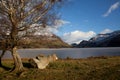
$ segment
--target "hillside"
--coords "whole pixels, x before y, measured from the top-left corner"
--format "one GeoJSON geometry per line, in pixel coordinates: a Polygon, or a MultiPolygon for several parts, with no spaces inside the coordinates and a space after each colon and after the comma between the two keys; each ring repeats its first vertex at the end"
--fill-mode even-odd
{"type": "Polygon", "coordinates": [[[19,44],[21,46],[19,47],[26,48],[66,48],[71,46],[61,40],[59,37],[53,34],[51,36],[45,35],[39,35],[33,36],[29,36],[22,38],[22,39],[19,44]]]}
{"type": "MultiPolygon", "coordinates": [[[[21,37],[18,43],[20,49],[21,48],[65,48],[72,47],[66,43],[65,42],[61,40],[61,38],[51,32],[48,27],[44,28],[42,27],[38,29],[37,28],[35,33],[24,35],[26,36],[22,35],[25,37],[21,37]]],[[[4,44],[6,40],[4,40],[0,35],[0,48],[5,46],[5,44],[4,44]]],[[[31,27],[31,28],[37,26],[41,26],[37,24],[33,24],[31,27]]],[[[25,34],[23,33],[22,33],[20,34],[25,34]]]]}
{"type": "MultiPolygon", "coordinates": [[[[18,42],[19,48],[66,48],[71,47],[71,46],[64,42],[57,36],[53,34],[52,36],[47,36],[43,35],[45,36],[41,35],[38,35],[34,36],[36,35],[32,36],[28,36],[21,38],[22,39],[18,42]]],[[[4,40],[0,40],[0,49],[5,46],[4,42],[6,41],[4,40]]]]}
{"type": "Polygon", "coordinates": [[[111,33],[101,34],[99,34],[96,36],[87,41],[84,40],[78,44],[75,45],[74,43],[74,47],[120,47],[120,30],[117,31],[115,31],[111,33]]]}

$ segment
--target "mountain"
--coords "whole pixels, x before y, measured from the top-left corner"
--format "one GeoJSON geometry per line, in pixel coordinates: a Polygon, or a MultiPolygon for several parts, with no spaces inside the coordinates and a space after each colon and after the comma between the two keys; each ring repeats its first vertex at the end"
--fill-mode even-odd
{"type": "MultiPolygon", "coordinates": [[[[47,27],[45,28],[41,27],[37,28],[37,27],[42,25],[39,24],[35,24],[31,25],[31,27],[29,31],[31,31],[32,28],[35,29],[35,33],[28,34],[20,39],[18,43],[20,49],[21,48],[65,48],[72,47],[66,43],[65,42],[61,40],[61,38],[54,34],[48,29],[51,29],[47,27]]],[[[4,45],[3,41],[4,41],[1,37],[0,40],[0,47],[1,49],[4,45]]],[[[20,35],[23,34],[25,33],[20,33],[20,35]]]]}
{"type": "MultiPolygon", "coordinates": [[[[40,35],[26,36],[22,38],[21,39],[18,43],[20,49],[21,48],[67,48],[71,47],[71,46],[64,42],[57,36],[53,34],[51,35],[40,35]]],[[[4,45],[4,43],[1,39],[0,42],[0,50],[4,45]]]]}
{"type": "Polygon", "coordinates": [[[28,36],[21,39],[23,40],[21,40],[19,45],[21,46],[19,47],[26,48],[66,48],[71,47],[71,46],[64,42],[57,36],[54,34],[50,34],[52,35],[40,35],[28,36]]]}
{"type": "Polygon", "coordinates": [[[98,34],[97,36],[91,38],[90,40],[86,41],[84,40],[75,46],[73,47],[120,47],[120,30],[116,30],[118,31],[115,31],[111,33],[102,34],[98,34]]]}

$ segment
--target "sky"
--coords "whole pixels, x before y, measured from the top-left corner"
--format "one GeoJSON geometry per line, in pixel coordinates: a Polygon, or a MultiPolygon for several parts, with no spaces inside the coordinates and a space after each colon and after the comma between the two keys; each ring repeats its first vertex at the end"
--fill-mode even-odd
{"type": "Polygon", "coordinates": [[[79,43],[83,40],[88,40],[96,35],[100,33],[103,34],[111,32],[116,30],[120,30],[120,0],[68,0],[62,7],[59,12],[59,14],[61,17],[61,19],[60,20],[56,20],[57,25],[56,26],[56,30],[52,31],[57,35],[60,36],[62,40],[70,44],[73,43],[79,43]]]}

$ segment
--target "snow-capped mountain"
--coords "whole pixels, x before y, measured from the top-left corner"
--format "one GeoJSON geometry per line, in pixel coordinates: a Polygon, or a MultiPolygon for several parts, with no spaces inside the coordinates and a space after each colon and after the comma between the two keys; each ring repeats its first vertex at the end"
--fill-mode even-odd
{"type": "Polygon", "coordinates": [[[120,30],[116,31],[115,31],[111,33],[102,34],[98,34],[98,35],[94,37],[89,40],[91,42],[97,42],[111,38],[116,37],[114,36],[120,35],[120,30]]]}
{"type": "Polygon", "coordinates": [[[87,41],[83,40],[80,44],[77,45],[77,47],[116,47],[120,46],[120,30],[115,31],[110,33],[103,34],[99,34],[96,36],[87,41]]]}

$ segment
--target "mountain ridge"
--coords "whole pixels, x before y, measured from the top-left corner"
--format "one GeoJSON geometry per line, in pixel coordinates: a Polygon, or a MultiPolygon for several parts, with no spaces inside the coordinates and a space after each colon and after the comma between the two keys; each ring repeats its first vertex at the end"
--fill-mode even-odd
{"type": "Polygon", "coordinates": [[[120,47],[120,30],[115,31],[110,33],[103,34],[99,34],[94,37],[93,37],[87,41],[85,40],[84,40],[78,44],[72,44],[73,47],[80,47],[78,48],[87,47],[120,47]]]}
{"type": "MultiPolygon", "coordinates": [[[[40,35],[38,36],[27,36],[22,38],[18,43],[18,48],[70,48],[71,46],[63,41],[62,40],[61,38],[55,35],[51,36],[46,36],[40,35]]],[[[0,40],[0,48],[1,50],[4,46],[5,45],[3,41],[5,40],[0,40]]]]}
{"type": "Polygon", "coordinates": [[[54,34],[50,35],[52,36],[44,35],[38,35],[34,36],[24,37],[20,42],[20,47],[25,48],[67,48],[71,47],[71,46],[63,41],[62,40],[62,39],[54,34]]]}

